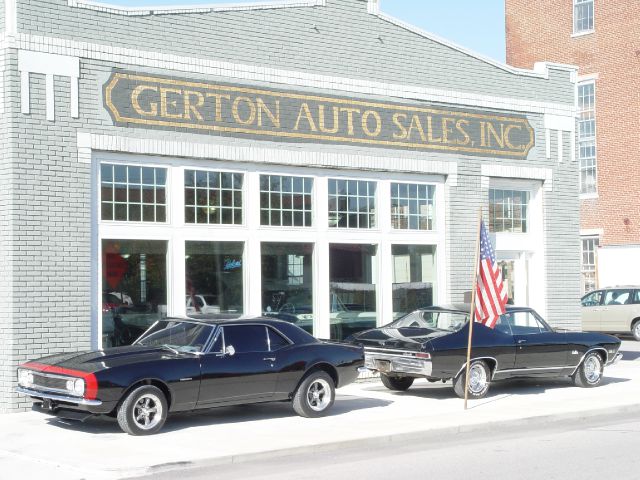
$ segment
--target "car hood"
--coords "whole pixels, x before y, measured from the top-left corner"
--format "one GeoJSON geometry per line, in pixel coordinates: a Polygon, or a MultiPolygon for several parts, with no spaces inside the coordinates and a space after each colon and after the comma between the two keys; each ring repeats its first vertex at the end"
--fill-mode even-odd
{"type": "Polygon", "coordinates": [[[428,343],[433,339],[451,333],[447,331],[423,328],[379,328],[362,332],[354,336],[353,343],[359,344],[364,346],[402,349],[419,351],[428,343]]]}
{"type": "Polygon", "coordinates": [[[60,368],[88,373],[94,373],[98,371],[115,367],[127,364],[137,363],[168,358],[175,358],[176,354],[165,349],[155,347],[141,346],[133,345],[85,352],[65,353],[58,354],[41,358],[23,365],[26,367],[37,365],[39,370],[47,371],[47,367],[51,367],[52,372],[60,368]]]}

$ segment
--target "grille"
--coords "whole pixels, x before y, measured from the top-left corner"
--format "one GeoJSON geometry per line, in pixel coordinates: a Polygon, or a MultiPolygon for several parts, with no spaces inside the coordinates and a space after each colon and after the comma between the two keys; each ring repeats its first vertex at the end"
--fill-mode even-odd
{"type": "Polygon", "coordinates": [[[66,383],[70,378],[48,376],[43,374],[35,373],[34,371],[34,380],[33,387],[39,389],[60,392],[68,392],[66,388],[66,383]]]}

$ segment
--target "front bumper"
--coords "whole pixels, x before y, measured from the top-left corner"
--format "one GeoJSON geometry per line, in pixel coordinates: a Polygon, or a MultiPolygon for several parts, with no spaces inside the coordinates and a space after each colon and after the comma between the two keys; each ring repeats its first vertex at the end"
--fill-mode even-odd
{"type": "Polygon", "coordinates": [[[98,406],[102,405],[102,401],[98,400],[90,400],[82,398],[57,394],[21,387],[16,387],[17,392],[34,398],[53,401],[68,404],[80,406],[98,406]]]}
{"type": "Polygon", "coordinates": [[[409,375],[430,377],[432,372],[432,364],[431,359],[419,358],[416,356],[418,352],[411,352],[393,349],[369,348],[365,348],[365,367],[371,370],[387,374],[409,375]]]}
{"type": "Polygon", "coordinates": [[[606,365],[609,366],[617,364],[622,358],[623,357],[622,353],[617,353],[612,360],[607,363],[606,365]]]}

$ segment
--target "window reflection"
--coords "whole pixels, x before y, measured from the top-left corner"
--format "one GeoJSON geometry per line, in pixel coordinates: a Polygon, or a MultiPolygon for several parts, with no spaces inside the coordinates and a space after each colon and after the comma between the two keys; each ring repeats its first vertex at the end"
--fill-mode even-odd
{"type": "Polygon", "coordinates": [[[356,332],[375,327],[377,319],[376,300],[376,284],[377,276],[376,265],[377,245],[341,244],[331,244],[329,253],[330,269],[330,304],[331,318],[330,335],[331,339],[341,340],[356,332]]]}
{"type": "Polygon", "coordinates": [[[186,241],[185,246],[186,288],[186,311],[188,315],[227,313],[242,315],[243,311],[243,260],[244,244],[240,242],[204,242],[186,241]]]}
{"type": "Polygon", "coordinates": [[[130,344],[144,332],[152,323],[166,315],[167,303],[167,286],[166,263],[167,241],[130,240],[102,240],[102,253],[103,294],[102,303],[102,336],[103,348],[130,344]]]}
{"type": "Polygon", "coordinates": [[[433,305],[433,300],[435,296],[436,274],[436,260],[435,253],[436,247],[431,245],[392,245],[393,267],[393,303],[394,319],[416,309],[433,305]]]}
{"type": "Polygon", "coordinates": [[[296,324],[310,333],[313,333],[313,286],[312,263],[313,244],[305,243],[263,243],[261,247],[262,262],[262,310],[267,315],[277,317],[296,324]]]}

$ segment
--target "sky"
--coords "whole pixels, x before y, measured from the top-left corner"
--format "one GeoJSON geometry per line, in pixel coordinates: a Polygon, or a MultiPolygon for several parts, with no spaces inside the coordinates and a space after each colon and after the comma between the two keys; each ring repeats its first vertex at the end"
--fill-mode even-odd
{"type": "MultiPolygon", "coordinates": [[[[504,0],[381,0],[381,11],[468,49],[501,62],[505,62],[504,0]]],[[[102,3],[132,7],[173,5],[178,6],[208,4],[251,3],[256,0],[98,0],[102,3]]]]}

